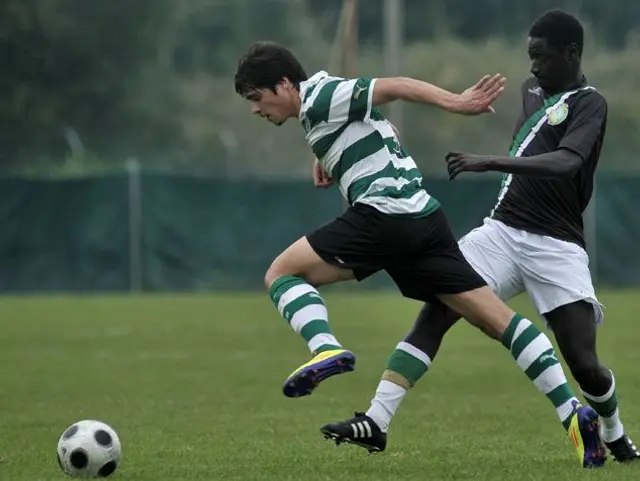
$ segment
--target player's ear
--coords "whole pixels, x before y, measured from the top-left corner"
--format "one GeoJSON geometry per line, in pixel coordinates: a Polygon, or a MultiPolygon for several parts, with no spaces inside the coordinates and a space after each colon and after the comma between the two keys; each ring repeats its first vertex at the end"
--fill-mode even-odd
{"type": "Polygon", "coordinates": [[[281,89],[287,91],[293,89],[294,87],[293,83],[287,78],[285,77],[280,81],[278,85],[278,89],[281,89]]]}
{"type": "Polygon", "coordinates": [[[573,62],[577,62],[580,58],[580,54],[578,45],[576,43],[572,43],[566,47],[565,52],[565,57],[568,61],[573,62]]]}

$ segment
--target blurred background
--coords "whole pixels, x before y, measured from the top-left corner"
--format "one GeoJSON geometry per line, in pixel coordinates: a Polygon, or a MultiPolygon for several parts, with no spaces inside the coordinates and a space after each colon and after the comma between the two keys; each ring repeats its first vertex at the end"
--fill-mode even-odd
{"type": "MultiPolygon", "coordinates": [[[[458,236],[479,224],[495,203],[500,178],[492,175],[467,175],[451,184],[445,179],[444,156],[449,150],[505,154],[519,106],[519,85],[528,75],[527,30],[536,17],[549,8],[563,8],[583,20],[587,34],[583,68],[589,81],[601,91],[610,104],[608,130],[597,179],[596,194],[585,216],[593,274],[598,285],[629,286],[640,283],[640,253],[636,246],[640,189],[640,32],[640,3],[623,0],[532,0],[517,3],[511,0],[144,0],[104,2],[81,0],[0,0],[0,290],[7,292],[100,291],[175,291],[261,289],[263,273],[274,256],[295,239],[342,212],[345,206],[337,191],[316,191],[311,183],[311,155],[299,125],[293,121],[278,129],[249,114],[249,105],[235,94],[232,80],[238,58],[253,40],[271,39],[289,46],[302,60],[309,74],[327,68],[335,75],[408,75],[460,92],[484,74],[499,72],[508,77],[508,89],[496,105],[497,115],[471,118],[449,115],[427,107],[404,104],[384,108],[400,129],[402,140],[427,177],[427,188],[442,202],[458,236]]],[[[383,274],[364,283],[364,288],[390,287],[388,279],[383,274]]]]}

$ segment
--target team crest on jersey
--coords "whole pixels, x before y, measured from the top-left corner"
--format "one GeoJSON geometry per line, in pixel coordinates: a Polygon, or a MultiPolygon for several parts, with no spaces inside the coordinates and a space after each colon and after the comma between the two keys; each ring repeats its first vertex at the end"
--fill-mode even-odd
{"type": "Polygon", "coordinates": [[[548,124],[552,126],[556,126],[560,124],[565,121],[568,116],[569,111],[569,107],[566,103],[562,102],[553,106],[549,108],[547,112],[548,118],[548,124]]]}

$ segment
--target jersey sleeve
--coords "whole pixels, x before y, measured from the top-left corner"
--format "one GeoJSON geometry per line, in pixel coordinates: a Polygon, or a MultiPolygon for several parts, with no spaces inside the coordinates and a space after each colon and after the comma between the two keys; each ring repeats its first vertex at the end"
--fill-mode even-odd
{"type": "Polygon", "coordinates": [[[311,105],[307,109],[306,114],[312,125],[316,125],[321,122],[344,124],[355,121],[365,121],[371,117],[373,91],[376,79],[372,78],[357,78],[355,79],[339,79],[331,80],[322,85],[311,105]]]}
{"type": "Polygon", "coordinates": [[[576,153],[582,157],[583,161],[587,160],[602,131],[605,127],[607,112],[607,106],[606,102],[602,96],[595,91],[577,100],[572,107],[568,125],[565,133],[558,147],[560,149],[566,149],[576,153]]]}

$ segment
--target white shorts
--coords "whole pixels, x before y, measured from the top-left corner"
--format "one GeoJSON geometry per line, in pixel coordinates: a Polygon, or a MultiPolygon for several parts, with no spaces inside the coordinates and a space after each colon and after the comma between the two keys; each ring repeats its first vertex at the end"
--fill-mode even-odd
{"type": "Polygon", "coordinates": [[[600,323],[603,318],[603,309],[596,297],[588,265],[589,260],[586,251],[576,244],[512,228],[498,221],[487,218],[482,226],[471,231],[459,241],[460,248],[471,265],[485,280],[496,294],[505,302],[522,292],[527,291],[539,315],[543,317],[547,313],[561,306],[583,300],[591,303],[594,307],[596,323],[600,323]]]}

